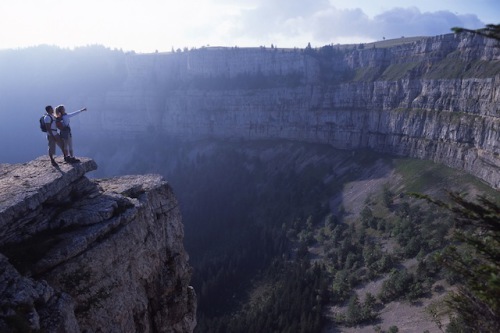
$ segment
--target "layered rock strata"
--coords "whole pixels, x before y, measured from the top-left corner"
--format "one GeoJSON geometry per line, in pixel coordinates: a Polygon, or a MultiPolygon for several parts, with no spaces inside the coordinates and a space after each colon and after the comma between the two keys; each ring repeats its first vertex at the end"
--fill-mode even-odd
{"type": "Polygon", "coordinates": [[[58,168],[53,168],[45,156],[19,166],[0,164],[0,332],[18,329],[60,332],[192,332],[196,323],[195,316],[196,304],[194,291],[189,285],[191,270],[183,244],[183,229],[178,203],[169,185],[159,175],[127,176],[112,179],[94,180],[85,177],[85,173],[98,168],[93,160],[83,159],[81,163],[69,165],[61,163],[58,168]]]}
{"type": "Polygon", "coordinates": [[[464,170],[482,179],[496,189],[500,189],[500,50],[495,41],[468,34],[450,35],[404,40],[393,46],[381,43],[345,46],[337,45],[315,49],[237,48],[205,48],[182,53],[130,55],[128,59],[128,76],[123,88],[106,94],[103,111],[88,124],[88,129],[121,135],[132,132],[160,132],[184,137],[209,137],[255,139],[282,138],[310,142],[329,143],[335,147],[348,149],[369,148],[382,152],[431,160],[464,170]],[[139,114],[142,120],[132,122],[139,114]]]}

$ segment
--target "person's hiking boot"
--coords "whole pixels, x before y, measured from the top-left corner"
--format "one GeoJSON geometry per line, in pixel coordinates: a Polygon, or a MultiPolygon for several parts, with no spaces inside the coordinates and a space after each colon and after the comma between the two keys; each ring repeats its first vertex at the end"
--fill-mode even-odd
{"type": "Polygon", "coordinates": [[[52,166],[58,166],[58,163],[53,159],[51,159],[51,162],[52,166]]]}
{"type": "Polygon", "coordinates": [[[80,160],[70,156],[66,156],[68,157],[64,157],[65,162],[68,163],[79,163],[80,161],[80,160]]]}

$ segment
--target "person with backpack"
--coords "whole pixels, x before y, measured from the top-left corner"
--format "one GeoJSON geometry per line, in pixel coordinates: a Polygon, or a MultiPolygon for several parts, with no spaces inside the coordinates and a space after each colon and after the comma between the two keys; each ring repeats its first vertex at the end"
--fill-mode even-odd
{"type": "Polygon", "coordinates": [[[76,162],[80,162],[80,160],[75,158],[73,150],[72,135],[70,125],[70,119],[80,113],[87,110],[86,107],[71,113],[66,113],[64,105],[58,105],[55,110],[58,117],[56,120],[56,127],[59,129],[64,148],[68,154],[67,159],[65,156],[65,161],[72,163],[76,162]]]}
{"type": "Polygon", "coordinates": [[[63,145],[63,143],[57,131],[55,115],[54,116],[54,111],[53,106],[49,105],[45,107],[46,113],[40,120],[40,124],[42,132],[47,132],[48,148],[48,154],[50,158],[52,166],[56,166],[59,164],[54,160],[54,155],[56,151],[56,144],[60,148],[63,153],[66,162],[67,157],[67,153],[63,145]]]}

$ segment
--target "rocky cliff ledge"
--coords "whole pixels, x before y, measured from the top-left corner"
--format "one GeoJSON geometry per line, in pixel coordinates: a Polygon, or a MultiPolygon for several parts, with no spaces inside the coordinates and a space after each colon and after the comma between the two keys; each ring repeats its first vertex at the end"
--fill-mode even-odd
{"type": "Polygon", "coordinates": [[[183,227],[177,201],[170,186],[159,175],[125,176],[111,179],[91,180],[84,175],[98,167],[92,159],[83,159],[81,163],[72,165],[61,163],[58,168],[52,167],[47,157],[41,157],[28,163],[15,165],[0,164],[0,331],[23,331],[40,330],[46,332],[192,332],[196,323],[195,317],[196,303],[194,290],[189,286],[191,271],[183,244],[183,227]]]}

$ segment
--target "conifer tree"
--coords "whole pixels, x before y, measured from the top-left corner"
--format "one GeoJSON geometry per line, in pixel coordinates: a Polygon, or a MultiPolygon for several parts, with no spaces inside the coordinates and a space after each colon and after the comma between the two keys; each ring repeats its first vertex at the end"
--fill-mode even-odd
{"type": "Polygon", "coordinates": [[[457,33],[467,32],[476,34],[489,38],[495,39],[500,41],[500,24],[488,24],[484,27],[486,28],[476,29],[468,29],[461,27],[453,27],[451,30],[457,33]]]}
{"type": "Polygon", "coordinates": [[[420,196],[452,212],[457,224],[457,230],[453,238],[453,242],[439,257],[440,263],[458,278],[458,290],[452,294],[448,304],[455,314],[450,326],[450,332],[500,332],[500,206],[496,203],[483,196],[479,196],[476,202],[472,202],[455,193],[448,193],[454,204],[450,205],[439,200],[434,200],[426,196],[420,196]]]}

